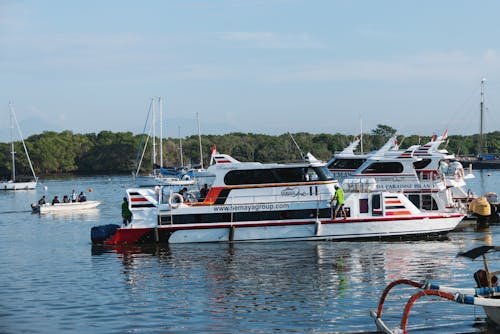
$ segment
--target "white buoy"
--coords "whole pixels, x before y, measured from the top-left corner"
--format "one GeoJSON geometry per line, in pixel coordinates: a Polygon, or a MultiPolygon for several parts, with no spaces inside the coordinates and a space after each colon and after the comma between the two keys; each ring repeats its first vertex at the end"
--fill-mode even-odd
{"type": "Polygon", "coordinates": [[[317,217],[315,224],[315,235],[317,236],[321,234],[321,229],[322,225],[320,220],[317,217]]]}

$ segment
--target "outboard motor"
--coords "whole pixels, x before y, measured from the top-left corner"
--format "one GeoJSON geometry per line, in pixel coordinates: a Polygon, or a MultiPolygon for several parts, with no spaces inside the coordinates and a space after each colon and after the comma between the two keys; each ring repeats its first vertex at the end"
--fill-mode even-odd
{"type": "Polygon", "coordinates": [[[96,226],[91,228],[91,240],[93,244],[101,244],[106,240],[112,237],[120,227],[120,225],[114,224],[108,224],[106,225],[96,226]]]}

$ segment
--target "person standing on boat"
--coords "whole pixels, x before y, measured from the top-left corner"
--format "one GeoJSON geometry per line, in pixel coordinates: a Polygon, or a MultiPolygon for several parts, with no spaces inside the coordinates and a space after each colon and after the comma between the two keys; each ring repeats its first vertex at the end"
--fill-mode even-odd
{"type": "Polygon", "coordinates": [[[76,190],[72,190],[71,197],[71,201],[73,202],[77,202],[77,195],[75,191],[76,190]]]}
{"type": "Polygon", "coordinates": [[[70,199],[69,199],[68,195],[64,195],[63,198],[63,203],[70,203],[70,199]]]}
{"type": "Polygon", "coordinates": [[[128,202],[126,197],[123,197],[122,210],[122,214],[123,222],[124,226],[127,226],[127,224],[131,223],[132,219],[132,213],[129,208],[128,202]]]}
{"type": "Polygon", "coordinates": [[[347,217],[344,207],[345,200],[344,197],[344,192],[342,188],[341,188],[337,185],[335,185],[335,193],[332,199],[331,204],[336,200],[336,204],[335,206],[333,219],[336,219],[339,210],[340,212],[340,209],[345,220],[347,217]]]}

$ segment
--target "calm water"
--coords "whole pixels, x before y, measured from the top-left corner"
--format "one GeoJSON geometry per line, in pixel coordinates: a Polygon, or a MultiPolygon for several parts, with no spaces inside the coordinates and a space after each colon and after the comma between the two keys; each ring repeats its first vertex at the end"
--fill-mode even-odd
{"type": "MultiPolygon", "coordinates": [[[[90,227],[97,225],[120,222],[120,204],[126,188],[131,186],[131,177],[106,176],[102,177],[44,180],[47,191],[41,187],[35,191],[0,194],[0,333],[192,333],[268,333],[273,332],[290,333],[373,332],[376,328],[368,312],[377,307],[379,297],[386,284],[397,278],[430,279],[441,284],[469,287],[473,285],[472,273],[482,265],[480,261],[471,262],[455,256],[458,252],[486,244],[500,244],[500,225],[479,231],[471,227],[451,233],[446,240],[399,242],[321,242],[222,244],[198,244],[143,248],[136,247],[109,249],[93,248],[90,242],[90,227]],[[102,205],[96,211],[70,215],[33,215],[28,206],[44,194],[50,199],[55,195],[69,194],[73,188],[77,191],[86,190],[89,198],[103,200],[102,205]]],[[[429,297],[417,303],[412,310],[409,323],[423,333],[471,333],[485,331],[484,313],[481,308],[443,302],[431,302],[429,297]]],[[[413,291],[401,288],[390,296],[383,314],[392,327],[398,326],[405,301],[413,291]]],[[[474,192],[500,191],[500,171],[475,171],[477,178],[470,183],[474,192]]]]}

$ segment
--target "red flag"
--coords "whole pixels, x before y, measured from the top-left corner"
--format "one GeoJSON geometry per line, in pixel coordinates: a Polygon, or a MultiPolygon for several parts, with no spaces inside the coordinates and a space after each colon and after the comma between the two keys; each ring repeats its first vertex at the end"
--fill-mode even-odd
{"type": "Polygon", "coordinates": [[[217,153],[216,149],[216,145],[215,144],[212,146],[211,153],[210,165],[212,165],[214,157],[217,153]]]}

